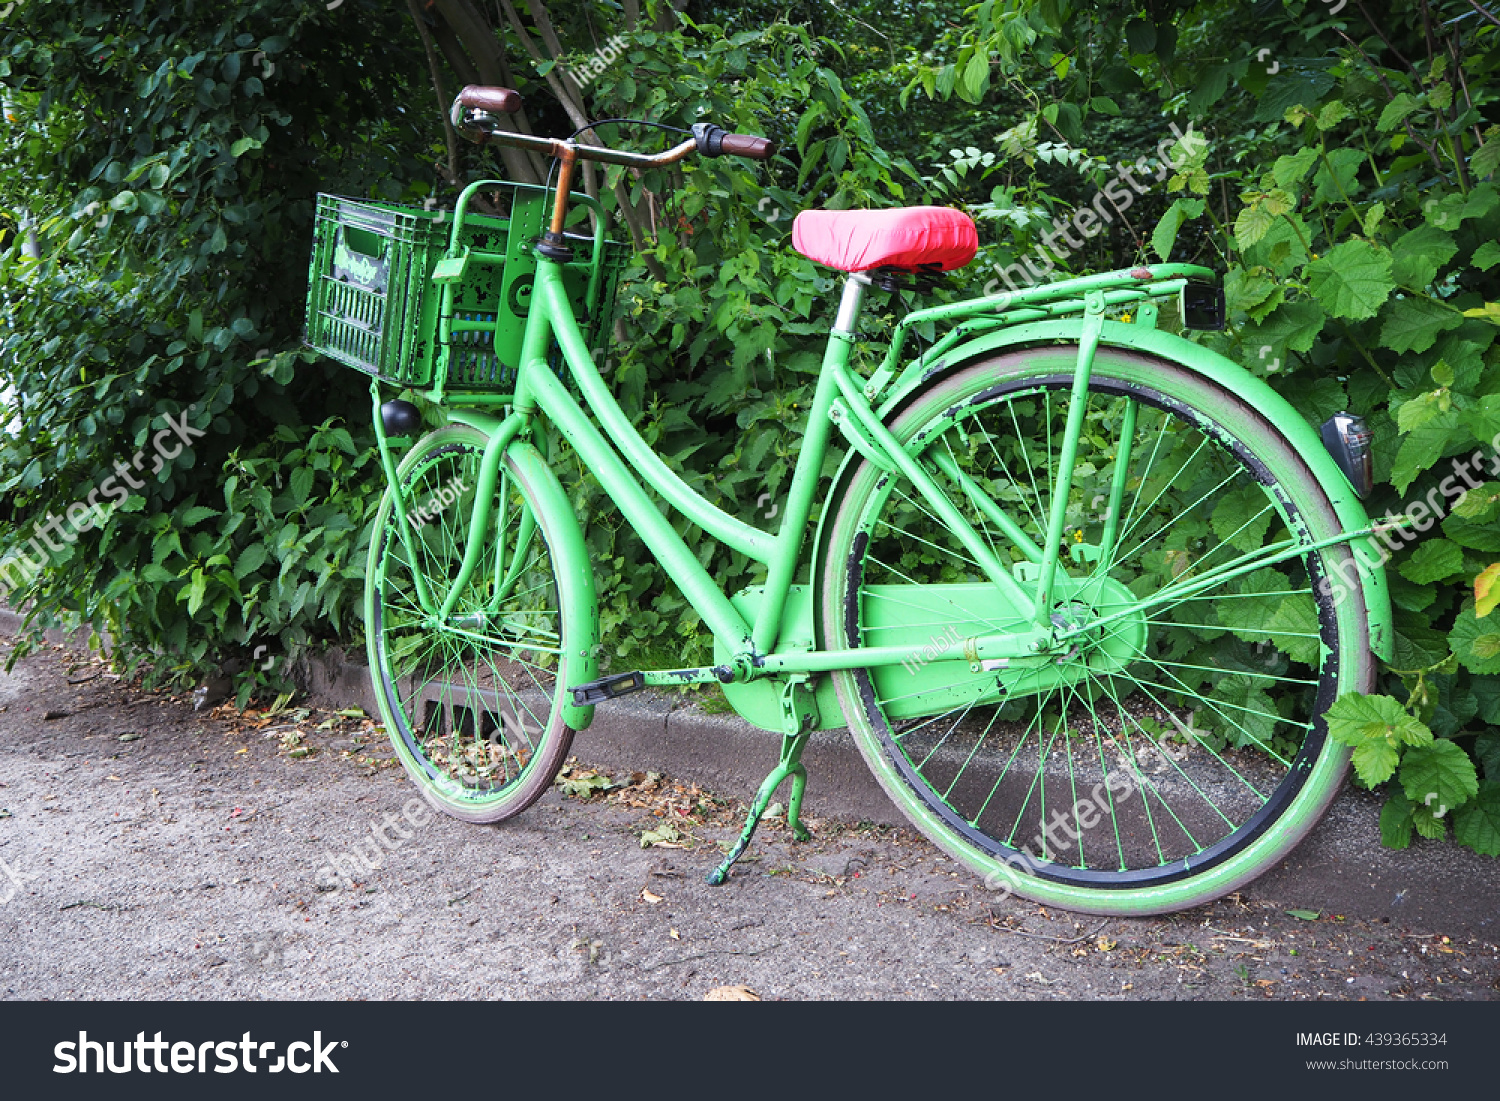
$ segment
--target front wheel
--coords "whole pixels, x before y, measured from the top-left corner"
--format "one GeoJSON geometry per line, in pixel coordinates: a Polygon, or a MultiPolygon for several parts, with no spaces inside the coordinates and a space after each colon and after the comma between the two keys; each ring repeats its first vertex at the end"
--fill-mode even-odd
{"type": "MultiPolygon", "coordinates": [[[[1347,543],[1311,549],[1341,532],[1335,513],[1308,464],[1261,413],[1215,383],[1168,361],[1103,346],[1096,354],[1066,506],[1067,532],[1046,621],[1066,642],[1041,657],[984,665],[963,651],[969,637],[1021,629],[1038,619],[1031,607],[1012,607],[908,480],[862,461],[833,491],[820,571],[822,632],[830,649],[929,642],[917,661],[834,674],[841,704],[860,750],[893,800],[936,843],[1001,889],[1084,913],[1149,914],[1185,908],[1222,896],[1270,868],[1307,833],[1335,795],[1347,771],[1348,751],[1327,737],[1322,714],[1340,693],[1371,688],[1375,669],[1361,594],[1324,581],[1353,568],[1347,543]]],[[[1028,594],[1035,594],[1071,397],[1076,345],[1020,349],[958,370],[909,398],[889,423],[1028,594]]]]}
{"type": "Polygon", "coordinates": [[[457,581],[468,540],[487,435],[472,427],[453,424],[420,439],[397,470],[413,529],[409,545],[401,536],[389,488],[376,517],[366,582],[366,624],[370,665],[382,717],[399,759],[428,801],[453,817],[480,824],[517,815],[546,791],[567,756],[573,732],[565,723],[565,695],[580,656],[568,637],[566,608],[591,597],[574,591],[577,581],[555,569],[552,549],[557,543],[545,510],[536,508],[537,494],[511,450],[502,460],[482,557],[448,617],[435,615],[457,581]],[[418,578],[430,598],[424,607],[418,578]]]}

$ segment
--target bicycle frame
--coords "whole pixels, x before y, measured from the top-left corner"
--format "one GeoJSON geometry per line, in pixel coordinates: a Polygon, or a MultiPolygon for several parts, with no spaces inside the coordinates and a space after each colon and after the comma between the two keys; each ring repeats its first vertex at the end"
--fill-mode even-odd
{"type": "MultiPolygon", "coordinates": [[[[917,659],[926,643],[841,650],[777,649],[786,634],[786,611],[832,430],[837,425],[852,447],[879,465],[907,476],[937,518],[948,526],[1009,605],[1030,611],[1030,627],[1016,631],[983,633],[964,641],[964,654],[974,665],[1036,656],[1068,638],[1048,621],[1084,402],[1073,402],[1044,546],[1038,548],[997,504],[986,501],[985,513],[1038,568],[1034,585],[1022,584],[944,493],[932,473],[900,445],[869,401],[887,381],[913,321],[972,319],[928,354],[935,354],[967,332],[1084,311],[1083,337],[1072,389],[1076,397],[1086,390],[1106,306],[1175,295],[1189,278],[1213,276],[1207,269],[1177,264],[1150,272],[1152,281],[1143,287],[1139,271],[1110,273],[921,311],[899,327],[883,367],[868,383],[850,369],[854,323],[867,277],[851,275],[840,314],[830,335],[780,528],[774,534],[744,523],[707,501],[666,466],[629,422],[592,360],[563,286],[559,263],[540,257],[511,413],[503,419],[472,409],[451,409],[450,418],[485,430],[491,437],[481,465],[475,511],[459,576],[440,608],[429,593],[417,593],[425,611],[441,620],[449,616],[483,555],[502,455],[540,412],[556,425],[732,658],[727,665],[655,672],[647,683],[730,682],[780,674],[805,675],[847,668],[892,665],[917,659]],[[643,479],[696,527],[767,568],[764,595],[751,622],[737,610],[642,487],[643,479]],[[576,401],[547,364],[547,351],[554,336],[585,404],[576,401]]],[[[397,500],[398,523],[407,539],[405,510],[397,500]]],[[[943,473],[968,490],[959,471],[943,473]]]]}

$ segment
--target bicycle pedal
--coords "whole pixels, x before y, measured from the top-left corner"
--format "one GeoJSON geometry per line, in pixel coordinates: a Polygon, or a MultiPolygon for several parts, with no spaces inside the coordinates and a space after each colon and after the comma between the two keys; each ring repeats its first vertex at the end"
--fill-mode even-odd
{"type": "Polygon", "coordinates": [[[644,674],[639,671],[603,677],[571,688],[574,704],[578,706],[588,706],[619,697],[645,688],[646,682],[644,674]]]}

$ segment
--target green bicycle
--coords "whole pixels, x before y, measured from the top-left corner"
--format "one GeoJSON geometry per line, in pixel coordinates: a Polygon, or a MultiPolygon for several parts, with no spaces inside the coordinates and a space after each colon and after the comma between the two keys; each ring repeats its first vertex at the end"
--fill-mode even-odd
{"type": "Polygon", "coordinates": [[[1375,656],[1389,657],[1392,611],[1359,492],[1368,489],[1368,435],[1343,413],[1318,432],[1257,377],[1157,323],[1167,303],[1188,329],[1224,326],[1223,296],[1210,269],[1173,263],[1095,275],[908,313],[868,379],[850,367],[863,296],[967,264],[978,242],[968,216],[943,208],[804,212],[794,225],[794,247],[847,276],[778,530],[754,528],[704,500],[653,453],[613,398],[590,351],[607,325],[618,249],[605,238],[602,208],[570,188],[579,159],[649,169],[699,154],[770,158],[771,142],[705,125],[659,156],[509,132],[498,118],[521,104],[510,89],[467,87],[453,104],[454,125],[472,139],[542,151],[558,162],[555,188],[480,181],[464,190],[451,215],[322,197],[309,310],[309,343],[369,374],[387,489],[372,532],[365,607],[371,669],[385,726],[406,769],[428,799],[463,821],[494,822],[518,814],[546,791],[598,704],[643,687],[715,682],[744,719],[782,735],[779,760],[756,795],[739,841],[708,879],[723,883],[779,785],[790,779],[787,825],[802,840],[803,748],[817,730],[846,725],[884,788],[920,831],[995,887],[1072,910],[1140,915],[1189,907],[1227,893],[1270,868],[1312,828],[1345,777],[1349,752],[1327,737],[1322,714],[1339,694],[1373,687],[1375,656]],[[579,522],[548,458],[557,434],[592,473],[714,635],[713,666],[601,674],[594,572],[579,522]],[[713,581],[644,486],[693,525],[765,567],[763,582],[731,595],[713,581]],[[423,436],[417,406],[383,398],[382,382],[419,392],[447,424],[423,436]],[[928,322],[943,328],[935,344],[902,363],[908,335],[928,322]],[[814,514],[825,456],[837,443],[846,454],[814,514]],[[477,195],[510,192],[509,217],[473,211],[477,195]]]}

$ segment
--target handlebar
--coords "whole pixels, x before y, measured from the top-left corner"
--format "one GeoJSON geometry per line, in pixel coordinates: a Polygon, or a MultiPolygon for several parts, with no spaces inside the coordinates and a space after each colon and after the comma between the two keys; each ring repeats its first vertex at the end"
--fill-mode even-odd
{"type": "Polygon", "coordinates": [[[506,88],[469,85],[463,88],[455,100],[455,109],[460,106],[491,113],[513,114],[519,111],[522,105],[521,96],[516,91],[506,88]]]}
{"type": "Polygon", "coordinates": [[[730,133],[713,124],[699,123],[692,128],[693,137],[659,154],[647,155],[519,133],[501,128],[497,114],[514,114],[521,106],[520,94],[510,89],[468,85],[455,98],[450,115],[454,128],[471,141],[533,150],[561,158],[574,158],[641,168],[659,167],[677,163],[696,150],[706,156],[732,155],[767,161],[777,151],[777,144],[760,136],[730,133]]]}

